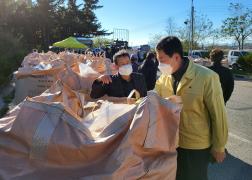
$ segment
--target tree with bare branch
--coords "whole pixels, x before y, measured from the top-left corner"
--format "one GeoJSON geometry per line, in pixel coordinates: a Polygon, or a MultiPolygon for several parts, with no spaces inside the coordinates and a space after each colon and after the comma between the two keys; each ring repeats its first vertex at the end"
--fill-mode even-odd
{"type": "Polygon", "coordinates": [[[251,10],[247,8],[244,11],[243,5],[238,3],[234,4],[232,3],[231,2],[229,10],[235,15],[233,17],[229,17],[223,21],[223,26],[222,24],[221,30],[222,34],[227,37],[232,37],[238,43],[238,47],[239,49],[243,49],[244,43],[246,39],[252,35],[252,12],[251,10]]]}

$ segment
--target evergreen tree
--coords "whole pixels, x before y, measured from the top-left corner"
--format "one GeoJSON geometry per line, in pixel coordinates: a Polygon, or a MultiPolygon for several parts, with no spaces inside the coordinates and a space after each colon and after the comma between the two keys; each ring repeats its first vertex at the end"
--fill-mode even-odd
{"type": "Polygon", "coordinates": [[[87,37],[97,35],[102,35],[107,34],[105,30],[101,29],[101,25],[98,21],[94,11],[102,7],[98,5],[98,0],[85,0],[83,5],[81,4],[77,5],[77,0],[41,0],[33,1],[32,5],[20,1],[12,0],[0,0],[0,31],[6,31],[12,34],[16,39],[20,40],[23,44],[23,46],[28,47],[28,49],[38,48],[39,49],[47,50],[50,45],[54,42],[61,40],[70,36],[82,36],[87,37]]]}
{"type": "Polygon", "coordinates": [[[84,27],[83,30],[84,35],[102,35],[106,34],[106,31],[101,29],[101,25],[98,21],[96,16],[94,12],[96,10],[103,7],[103,6],[98,5],[99,1],[100,0],[84,0],[83,17],[82,17],[84,21],[83,24],[84,27]]]}

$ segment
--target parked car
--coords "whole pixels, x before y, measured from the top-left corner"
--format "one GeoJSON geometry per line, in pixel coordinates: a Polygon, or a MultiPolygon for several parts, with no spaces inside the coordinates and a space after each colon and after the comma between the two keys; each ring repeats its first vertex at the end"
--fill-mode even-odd
{"type": "Polygon", "coordinates": [[[228,61],[228,65],[232,67],[232,69],[239,69],[239,64],[238,66],[237,59],[238,61],[239,57],[244,56],[248,54],[248,51],[242,50],[230,50],[228,53],[228,58],[227,56],[228,61]]]}
{"type": "Polygon", "coordinates": [[[192,59],[201,58],[208,58],[209,56],[209,51],[207,50],[192,50],[192,53],[191,51],[189,55],[192,59]]]}
{"type": "Polygon", "coordinates": [[[210,66],[211,64],[211,63],[209,59],[209,51],[207,50],[191,50],[193,51],[189,52],[189,54],[188,58],[191,60],[195,63],[199,64],[203,66],[210,66]]]}

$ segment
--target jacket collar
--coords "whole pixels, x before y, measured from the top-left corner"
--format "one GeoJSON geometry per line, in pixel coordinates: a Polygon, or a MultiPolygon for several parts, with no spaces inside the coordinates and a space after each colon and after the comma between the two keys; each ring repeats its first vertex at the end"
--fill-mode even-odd
{"type": "Polygon", "coordinates": [[[189,63],[189,59],[185,58],[182,60],[182,62],[181,67],[175,72],[172,74],[173,79],[176,81],[180,81],[181,79],[185,73],[188,67],[189,63]]]}
{"type": "Polygon", "coordinates": [[[193,61],[189,60],[189,64],[187,69],[184,75],[184,78],[193,79],[193,78],[195,75],[195,70],[194,72],[195,66],[195,65],[193,61]]]}
{"type": "MultiPolygon", "coordinates": [[[[127,81],[125,80],[124,80],[120,74],[119,75],[119,71],[116,75],[123,81],[127,81]]],[[[130,75],[130,81],[132,81],[134,76],[133,73],[133,71],[130,75]]]]}
{"type": "Polygon", "coordinates": [[[189,87],[192,81],[192,80],[195,76],[195,65],[193,61],[189,60],[189,63],[186,71],[184,75],[180,81],[177,88],[177,93],[175,94],[180,95],[181,95],[182,91],[183,91],[189,87]]]}

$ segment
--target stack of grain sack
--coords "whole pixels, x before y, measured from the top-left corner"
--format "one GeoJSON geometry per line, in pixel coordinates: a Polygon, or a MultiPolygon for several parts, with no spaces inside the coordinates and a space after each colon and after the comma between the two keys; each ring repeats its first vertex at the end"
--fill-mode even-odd
{"type": "Polygon", "coordinates": [[[42,53],[34,52],[25,57],[22,63],[22,67],[19,68],[18,71],[14,72],[15,86],[15,94],[14,103],[18,104],[20,102],[26,98],[27,96],[32,97],[40,94],[50,87],[57,79],[57,75],[64,67],[64,62],[60,59],[59,59],[57,54],[50,52],[46,53],[42,53]]]}
{"type": "MultiPolygon", "coordinates": [[[[105,73],[105,67],[106,63],[113,68],[110,62],[101,57],[94,57],[68,52],[62,52],[58,54],[51,52],[43,53],[33,52],[25,57],[20,68],[14,73],[15,83],[15,96],[14,103],[18,104],[28,96],[31,97],[39,95],[47,89],[60,78],[71,78],[68,76],[78,76],[78,79],[87,78],[87,76],[91,76],[95,78],[102,73],[105,73]],[[95,70],[90,70],[91,67],[95,70]]],[[[89,84],[84,84],[85,90],[90,89],[92,82],[88,81],[89,84]]],[[[80,84],[76,85],[77,82],[72,82],[72,86],[80,86],[80,84]]]]}
{"type": "MultiPolygon", "coordinates": [[[[0,179],[106,179],[176,179],[176,160],[177,156],[176,149],[178,145],[179,115],[181,110],[180,106],[160,97],[151,90],[146,97],[138,100],[136,104],[127,104],[127,98],[121,98],[103,97],[98,100],[91,99],[89,95],[91,85],[95,78],[101,74],[106,73],[111,65],[108,60],[97,57],[86,57],[82,60],[69,65],[64,62],[63,70],[58,73],[58,78],[48,89],[38,96],[26,98],[7,114],[4,118],[0,119],[0,179]]],[[[38,56],[33,53],[33,57],[38,56]]]]}

